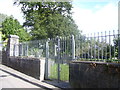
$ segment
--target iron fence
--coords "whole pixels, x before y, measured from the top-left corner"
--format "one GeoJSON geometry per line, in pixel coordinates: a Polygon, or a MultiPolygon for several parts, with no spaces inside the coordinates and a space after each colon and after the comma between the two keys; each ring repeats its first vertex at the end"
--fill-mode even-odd
{"type": "Polygon", "coordinates": [[[76,49],[75,47],[75,55],[77,60],[83,60],[98,61],[110,62],[119,61],[120,57],[120,45],[119,30],[117,31],[113,30],[111,33],[111,31],[107,32],[106,31],[104,32],[85,35],[79,35],[75,37],[75,43],[76,41],[75,45],[76,49]]]}
{"type": "Polygon", "coordinates": [[[16,44],[14,45],[13,52],[13,56],[17,56],[15,55],[20,56],[25,57],[23,56],[32,57],[45,57],[45,46],[46,40],[35,40],[33,41],[22,42],[18,44],[16,44]],[[16,54],[17,52],[18,54],[19,55],[16,54]],[[17,49],[18,47],[18,51],[17,49]]]}
{"type": "Polygon", "coordinates": [[[16,52],[18,52],[19,52],[19,56],[24,56],[41,57],[45,57],[46,59],[45,74],[45,78],[48,79],[54,79],[60,81],[69,81],[69,61],[74,60],[90,61],[109,62],[119,62],[120,60],[120,37],[119,30],[117,31],[113,30],[112,32],[105,32],[97,33],[86,35],[78,34],[80,35],[73,36],[73,35],[65,37],[58,37],[46,40],[39,40],[24,42],[17,45],[14,45],[13,55],[15,56],[16,52]],[[19,48],[18,51],[17,50],[16,48],[19,48]]]}
{"type": "Polygon", "coordinates": [[[69,81],[69,61],[72,60],[72,37],[70,36],[66,36],[68,37],[57,37],[49,40],[49,45],[48,43],[49,47],[49,53],[48,64],[48,68],[47,66],[48,70],[48,73],[47,78],[49,79],[56,80],[57,78],[58,82],[61,81],[69,81]]]}
{"type": "Polygon", "coordinates": [[[56,58],[62,61],[61,62],[61,63],[65,61],[66,60],[71,60],[72,58],[72,45],[71,47],[72,43],[71,36],[67,36],[69,37],[60,37],[54,38],[49,40],[49,58],[53,59],[56,58]]]}
{"type": "Polygon", "coordinates": [[[15,54],[17,52],[15,48],[18,47],[19,47],[18,53],[19,51],[19,56],[28,56],[41,57],[45,57],[48,52],[48,58],[53,59],[58,61],[59,58],[59,63],[64,63],[71,60],[82,60],[99,61],[118,61],[120,58],[120,37],[119,30],[117,31],[113,30],[112,32],[104,32],[91,34],[85,35],[79,34],[81,35],[62,37],[58,37],[47,40],[38,40],[25,42],[21,43],[18,45],[14,45],[14,48],[13,53],[15,54]],[[46,42],[48,42],[48,47],[49,49],[46,53],[46,42]]]}

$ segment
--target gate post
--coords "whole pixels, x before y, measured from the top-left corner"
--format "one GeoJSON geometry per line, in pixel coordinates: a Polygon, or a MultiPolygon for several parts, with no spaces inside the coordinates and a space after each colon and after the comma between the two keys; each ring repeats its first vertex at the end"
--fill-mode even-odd
{"type": "Polygon", "coordinates": [[[6,55],[11,56],[19,56],[19,49],[18,45],[19,43],[19,36],[15,35],[10,35],[9,38],[7,48],[7,52],[8,54],[6,55]]]}
{"type": "Polygon", "coordinates": [[[28,43],[26,43],[26,56],[28,56],[28,50],[29,46],[28,48],[28,43]]]}
{"type": "Polygon", "coordinates": [[[118,30],[118,58],[120,61],[120,30],[118,30]]]}
{"type": "Polygon", "coordinates": [[[120,0],[118,3],[118,57],[120,63],[120,15],[119,17],[120,13],[120,0]]]}
{"type": "Polygon", "coordinates": [[[0,65],[2,62],[2,32],[0,30],[0,65]]]}
{"type": "Polygon", "coordinates": [[[120,61],[120,39],[119,41],[120,37],[118,40],[118,58],[120,61]]]}
{"type": "Polygon", "coordinates": [[[45,67],[45,79],[48,79],[48,65],[49,53],[49,38],[46,42],[46,54],[45,67]]]}
{"type": "Polygon", "coordinates": [[[74,35],[72,35],[72,60],[75,60],[75,42],[74,35]]]}
{"type": "Polygon", "coordinates": [[[60,39],[61,38],[57,37],[57,41],[58,47],[57,56],[58,68],[57,70],[58,74],[58,84],[60,80],[60,39]]]}
{"type": "Polygon", "coordinates": [[[23,45],[24,44],[20,43],[19,48],[19,56],[23,56],[23,45]]]}

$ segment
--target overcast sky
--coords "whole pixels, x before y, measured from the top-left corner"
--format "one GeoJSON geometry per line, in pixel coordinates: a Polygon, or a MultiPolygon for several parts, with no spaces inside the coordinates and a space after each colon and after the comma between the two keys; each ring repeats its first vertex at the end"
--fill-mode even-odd
{"type": "MultiPolygon", "coordinates": [[[[73,8],[72,12],[74,12],[73,14],[73,18],[78,26],[80,30],[84,31],[82,32],[87,34],[89,33],[105,31],[117,30],[118,28],[118,0],[103,0],[95,2],[95,0],[74,0],[73,3],[73,8]]],[[[0,0],[0,13],[7,14],[8,16],[13,15],[14,17],[14,18],[18,19],[21,24],[24,22],[23,15],[20,9],[20,7],[14,6],[13,5],[13,1],[15,0],[0,0]]]]}

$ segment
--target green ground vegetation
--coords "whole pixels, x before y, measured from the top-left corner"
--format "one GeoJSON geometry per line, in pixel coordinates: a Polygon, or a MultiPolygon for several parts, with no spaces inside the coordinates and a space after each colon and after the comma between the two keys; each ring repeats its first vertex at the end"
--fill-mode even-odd
{"type": "MultiPolygon", "coordinates": [[[[60,80],[63,81],[68,81],[69,79],[69,65],[67,64],[60,64],[60,80]]],[[[51,71],[50,74],[49,78],[52,79],[58,79],[58,73],[57,68],[58,70],[58,64],[54,64],[53,66],[52,64],[50,71],[51,71]]]]}

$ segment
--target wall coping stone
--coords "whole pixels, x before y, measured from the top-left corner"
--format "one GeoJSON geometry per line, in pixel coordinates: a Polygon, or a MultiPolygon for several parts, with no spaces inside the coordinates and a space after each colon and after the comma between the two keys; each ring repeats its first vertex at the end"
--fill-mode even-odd
{"type": "Polygon", "coordinates": [[[92,63],[97,64],[101,64],[114,65],[120,65],[120,62],[118,63],[106,62],[93,61],[72,61],[69,63],[85,63],[87,64],[92,63]]]}
{"type": "Polygon", "coordinates": [[[19,36],[15,35],[11,35],[7,38],[15,38],[19,39],[19,36]]]}
{"type": "Polygon", "coordinates": [[[22,59],[35,60],[45,60],[45,58],[32,57],[27,57],[29,56],[24,57],[18,56],[10,56],[10,58],[13,58],[22,59]]]}

